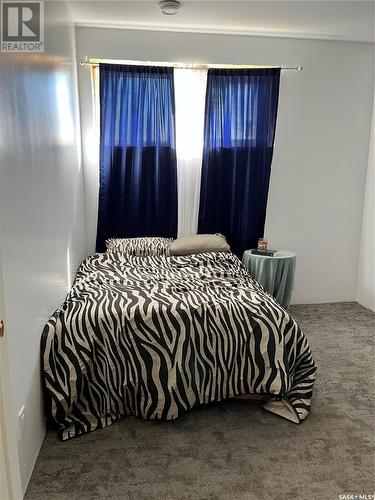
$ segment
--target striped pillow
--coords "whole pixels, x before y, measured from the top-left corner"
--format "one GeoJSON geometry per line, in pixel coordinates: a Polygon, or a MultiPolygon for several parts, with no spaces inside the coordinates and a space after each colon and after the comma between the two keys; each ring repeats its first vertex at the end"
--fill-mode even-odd
{"type": "Polygon", "coordinates": [[[106,241],[107,252],[115,252],[126,253],[130,255],[143,257],[150,256],[169,255],[169,249],[170,245],[173,241],[173,238],[153,237],[140,237],[138,238],[111,238],[106,241]]]}

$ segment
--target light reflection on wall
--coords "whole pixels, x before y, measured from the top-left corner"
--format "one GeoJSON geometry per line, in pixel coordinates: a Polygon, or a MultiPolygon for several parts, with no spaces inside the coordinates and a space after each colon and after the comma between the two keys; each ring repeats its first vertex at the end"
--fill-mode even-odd
{"type": "Polygon", "coordinates": [[[57,111],[59,124],[58,141],[58,145],[69,145],[74,143],[75,136],[75,132],[73,118],[73,112],[72,107],[73,105],[69,89],[72,83],[67,79],[69,78],[67,74],[59,73],[56,77],[55,89],[56,95],[57,111]]]}
{"type": "Polygon", "coordinates": [[[68,291],[71,289],[72,285],[72,277],[71,264],[70,249],[70,245],[68,244],[66,255],[67,276],[67,281],[68,291]]]}

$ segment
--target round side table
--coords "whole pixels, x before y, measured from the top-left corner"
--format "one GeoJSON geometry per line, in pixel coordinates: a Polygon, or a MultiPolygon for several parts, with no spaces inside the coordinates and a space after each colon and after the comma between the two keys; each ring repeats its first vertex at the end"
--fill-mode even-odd
{"type": "Polygon", "coordinates": [[[278,251],[274,257],[252,254],[251,250],[246,250],[243,255],[242,262],[252,275],[265,289],[269,293],[286,309],[289,307],[294,284],[296,259],[296,254],[290,250],[278,251]]]}

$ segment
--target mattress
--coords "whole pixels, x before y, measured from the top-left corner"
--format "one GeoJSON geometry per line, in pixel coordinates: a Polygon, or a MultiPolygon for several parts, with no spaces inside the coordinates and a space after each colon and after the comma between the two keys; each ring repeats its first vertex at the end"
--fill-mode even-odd
{"type": "Polygon", "coordinates": [[[41,345],[42,372],[47,415],[56,425],[60,439],[65,440],[109,425],[123,416],[132,415],[146,419],[173,420],[195,406],[251,393],[270,396],[265,409],[299,424],[309,415],[316,368],[306,337],[292,316],[276,302],[248,272],[237,257],[230,253],[208,253],[186,256],[162,256],[140,257],[119,253],[96,254],[89,257],[79,267],[74,284],[61,307],[55,312],[44,328],[41,345]]]}

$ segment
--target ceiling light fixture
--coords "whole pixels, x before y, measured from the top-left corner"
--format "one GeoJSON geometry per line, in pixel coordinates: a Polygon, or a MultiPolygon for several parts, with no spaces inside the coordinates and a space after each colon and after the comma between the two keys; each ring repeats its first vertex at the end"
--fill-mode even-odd
{"type": "Polygon", "coordinates": [[[160,0],[159,5],[163,14],[168,15],[175,15],[182,6],[181,2],[177,0],[160,0]]]}

